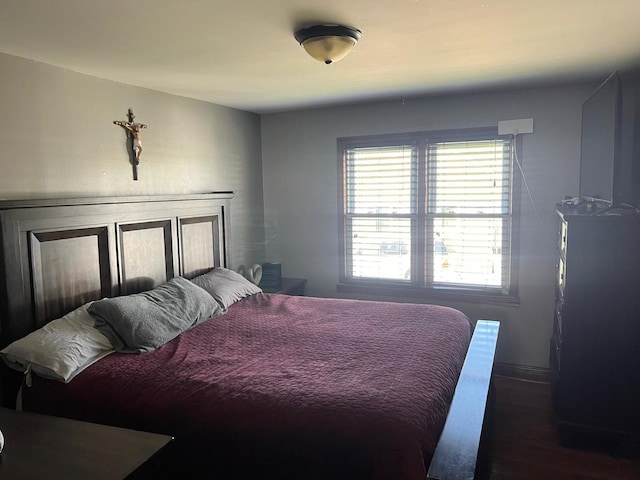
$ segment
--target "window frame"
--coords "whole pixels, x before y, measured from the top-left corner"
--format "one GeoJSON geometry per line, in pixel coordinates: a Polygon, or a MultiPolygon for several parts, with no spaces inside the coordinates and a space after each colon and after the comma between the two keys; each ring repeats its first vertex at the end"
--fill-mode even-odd
{"type": "Polygon", "coordinates": [[[520,171],[511,160],[511,189],[509,201],[510,211],[510,254],[508,266],[508,286],[506,290],[491,287],[429,284],[422,280],[425,276],[426,235],[419,232],[425,232],[431,215],[426,204],[428,186],[426,158],[428,145],[432,143],[497,139],[509,140],[518,158],[522,158],[520,151],[520,142],[516,142],[511,135],[498,135],[497,127],[472,128],[347,137],[337,138],[338,175],[339,181],[338,190],[339,274],[337,290],[342,293],[379,296],[474,302],[519,305],[518,288],[518,272],[520,217],[519,203],[520,195],[520,171]],[[347,192],[345,183],[346,177],[346,150],[357,148],[393,146],[411,144],[415,146],[418,157],[417,178],[418,187],[417,196],[416,229],[411,236],[411,243],[414,253],[411,268],[414,274],[408,283],[385,279],[360,279],[347,276],[347,221],[348,215],[346,210],[347,192]]]}

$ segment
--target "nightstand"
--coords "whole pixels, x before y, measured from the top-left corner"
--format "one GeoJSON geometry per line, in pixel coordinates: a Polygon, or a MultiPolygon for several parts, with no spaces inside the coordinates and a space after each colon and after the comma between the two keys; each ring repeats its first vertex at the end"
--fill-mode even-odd
{"type": "Polygon", "coordinates": [[[307,279],[301,278],[290,278],[282,277],[281,280],[281,284],[279,290],[271,289],[262,289],[266,293],[274,293],[290,295],[295,296],[304,296],[307,279]]]}
{"type": "Polygon", "coordinates": [[[0,479],[5,480],[50,479],[79,480],[119,480],[127,478],[157,478],[160,470],[160,453],[172,440],[171,436],[145,432],[8,409],[0,407],[0,426],[5,438],[5,447],[0,456],[0,479]]]}

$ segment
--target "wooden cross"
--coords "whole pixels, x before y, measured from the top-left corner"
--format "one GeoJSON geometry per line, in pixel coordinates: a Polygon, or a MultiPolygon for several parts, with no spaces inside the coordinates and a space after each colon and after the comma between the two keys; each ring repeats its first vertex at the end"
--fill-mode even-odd
{"type": "Polygon", "coordinates": [[[131,150],[132,156],[131,160],[133,171],[133,179],[138,181],[137,168],[140,162],[140,157],[142,153],[142,145],[140,135],[140,130],[147,127],[147,125],[134,122],[135,116],[131,107],[128,110],[128,121],[113,121],[114,124],[121,126],[127,130],[127,137],[132,139],[131,146],[131,150]]]}

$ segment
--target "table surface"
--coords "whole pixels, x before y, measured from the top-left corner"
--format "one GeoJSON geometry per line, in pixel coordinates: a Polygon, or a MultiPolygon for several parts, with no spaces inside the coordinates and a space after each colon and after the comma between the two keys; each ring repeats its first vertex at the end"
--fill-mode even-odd
{"type": "Polygon", "coordinates": [[[0,456],[0,480],[60,479],[71,480],[79,479],[102,480],[123,479],[135,471],[163,448],[172,440],[171,436],[163,435],[77,421],[68,419],[0,408],[0,428],[5,438],[5,446],[0,456]]]}

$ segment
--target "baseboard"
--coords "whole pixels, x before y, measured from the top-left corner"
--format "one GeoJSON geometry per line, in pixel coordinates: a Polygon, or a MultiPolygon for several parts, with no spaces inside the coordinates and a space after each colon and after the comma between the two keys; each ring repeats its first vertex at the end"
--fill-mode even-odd
{"type": "Polygon", "coordinates": [[[497,362],[494,365],[493,374],[520,379],[548,383],[550,382],[550,373],[548,368],[497,362]]]}

